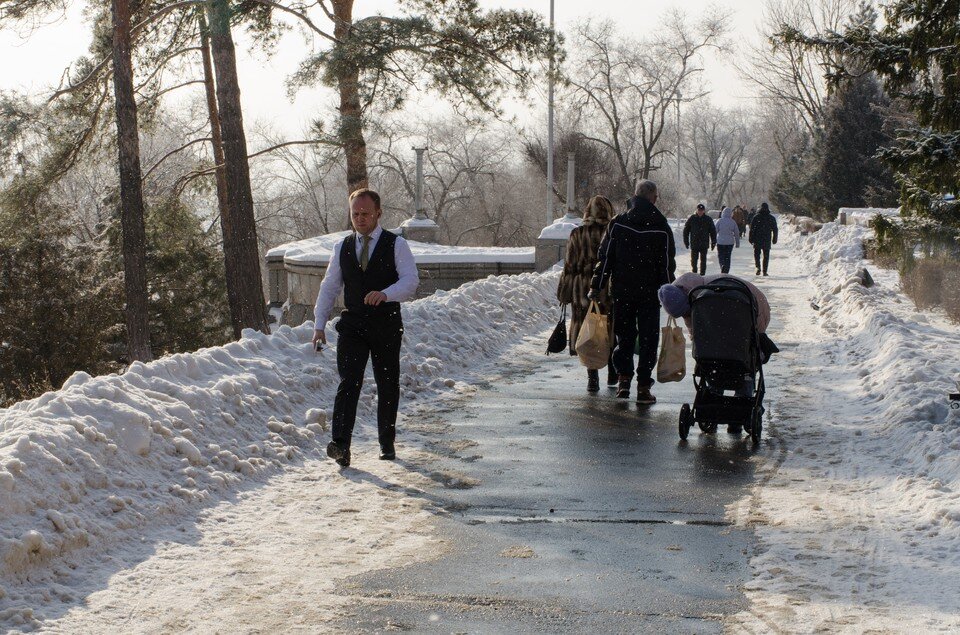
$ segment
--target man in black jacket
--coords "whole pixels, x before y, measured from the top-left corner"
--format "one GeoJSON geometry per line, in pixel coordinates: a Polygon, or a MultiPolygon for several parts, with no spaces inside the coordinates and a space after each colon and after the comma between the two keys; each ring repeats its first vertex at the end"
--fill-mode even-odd
{"type": "Polygon", "coordinates": [[[716,230],[714,222],[707,214],[704,204],[697,204],[696,213],[688,218],[683,231],[683,243],[690,251],[692,272],[697,273],[699,259],[699,275],[706,275],[707,251],[716,248],[716,230]]]}
{"type": "Polygon", "coordinates": [[[764,202],[750,224],[749,241],[754,246],[754,255],[756,267],[756,275],[767,275],[771,245],[777,243],[778,229],[776,220],[770,212],[768,204],[764,202]]]}
{"type": "Polygon", "coordinates": [[[611,296],[614,302],[614,330],[616,345],[613,354],[613,363],[618,375],[618,398],[628,398],[634,370],[633,359],[635,341],[640,346],[636,370],[638,389],[637,404],[654,404],[656,400],[649,390],[653,383],[652,372],[656,363],[660,320],[660,305],[657,294],[660,286],[674,280],[676,267],[674,235],[665,217],[655,205],[658,197],[657,187],[652,181],[644,180],[637,184],[636,195],[629,202],[629,210],[615,217],[609,224],[601,244],[589,297],[596,297],[612,276],[611,296]]]}

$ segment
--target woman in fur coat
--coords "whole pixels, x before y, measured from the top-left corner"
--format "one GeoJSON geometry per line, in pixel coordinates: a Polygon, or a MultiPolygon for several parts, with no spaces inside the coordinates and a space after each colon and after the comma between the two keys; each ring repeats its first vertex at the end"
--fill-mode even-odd
{"type": "MultiPolygon", "coordinates": [[[[584,213],[582,225],[571,232],[567,245],[564,267],[558,287],[557,296],[560,302],[571,306],[571,320],[569,332],[570,355],[576,354],[574,347],[582,324],[589,309],[589,302],[587,296],[597,259],[600,244],[609,222],[614,216],[613,206],[608,199],[602,196],[594,196],[588,203],[584,213]]],[[[600,311],[609,316],[612,311],[613,303],[607,288],[601,292],[598,304],[600,311]]],[[[599,390],[599,376],[597,370],[588,370],[588,391],[595,392],[599,390]]],[[[608,364],[608,385],[617,385],[617,375],[611,364],[608,364]]],[[[613,336],[612,328],[614,320],[610,319],[608,323],[610,327],[610,341],[613,336]]]]}

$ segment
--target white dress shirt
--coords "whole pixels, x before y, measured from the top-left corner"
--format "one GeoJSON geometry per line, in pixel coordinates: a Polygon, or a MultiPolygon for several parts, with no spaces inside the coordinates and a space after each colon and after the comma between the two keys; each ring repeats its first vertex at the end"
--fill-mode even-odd
{"type": "MultiPolygon", "coordinates": [[[[387,302],[402,302],[413,298],[419,285],[419,277],[414,257],[406,240],[398,235],[394,244],[394,258],[399,280],[382,291],[387,297],[387,302]]],[[[315,307],[315,326],[317,330],[323,329],[328,320],[337,298],[343,289],[343,279],[340,258],[343,241],[340,241],[336,246],[327,267],[320,289],[315,307]]],[[[370,235],[368,254],[372,257],[379,238],[384,230],[378,225],[370,235]]],[[[362,250],[362,235],[355,232],[353,236],[356,246],[355,251],[359,263],[362,250]]]]}

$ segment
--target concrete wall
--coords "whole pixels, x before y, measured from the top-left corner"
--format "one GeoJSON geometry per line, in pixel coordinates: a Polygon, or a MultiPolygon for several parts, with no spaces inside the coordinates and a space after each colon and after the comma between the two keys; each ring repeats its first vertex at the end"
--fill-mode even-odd
{"type": "MultiPolygon", "coordinates": [[[[267,259],[270,305],[284,307],[282,323],[295,326],[313,318],[313,309],[326,268],[326,265],[297,265],[284,262],[280,259],[267,259]]],[[[417,297],[426,297],[438,290],[451,290],[467,282],[485,278],[491,275],[518,274],[532,272],[536,269],[533,263],[429,263],[418,265],[420,280],[417,297]]],[[[335,308],[335,315],[342,307],[342,295],[335,308]]]]}

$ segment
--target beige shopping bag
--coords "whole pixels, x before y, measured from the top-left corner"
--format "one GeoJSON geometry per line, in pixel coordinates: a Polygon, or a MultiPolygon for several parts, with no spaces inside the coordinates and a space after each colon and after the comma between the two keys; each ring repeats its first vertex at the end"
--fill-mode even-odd
{"type": "Polygon", "coordinates": [[[669,317],[667,325],[661,328],[662,335],[657,368],[657,381],[660,383],[680,381],[685,377],[685,339],[681,327],[677,325],[675,318],[669,317]]]}
{"type": "Polygon", "coordinates": [[[582,325],[575,345],[575,349],[582,365],[589,369],[595,370],[605,367],[608,362],[610,351],[610,346],[608,324],[608,316],[601,314],[595,301],[591,301],[590,307],[582,325]]]}

